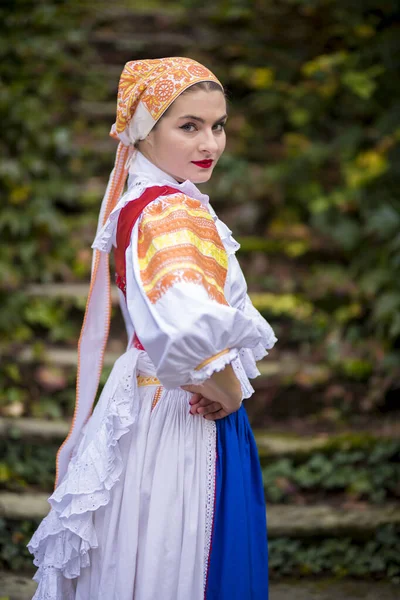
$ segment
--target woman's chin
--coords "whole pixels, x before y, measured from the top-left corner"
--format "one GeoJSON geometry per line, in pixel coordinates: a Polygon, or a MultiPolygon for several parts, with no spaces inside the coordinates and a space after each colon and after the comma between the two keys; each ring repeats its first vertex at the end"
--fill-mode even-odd
{"type": "Polygon", "coordinates": [[[207,182],[211,177],[212,173],[212,169],[205,169],[204,172],[199,172],[194,174],[190,172],[187,172],[186,175],[172,175],[179,183],[185,182],[183,181],[189,180],[195,184],[199,184],[207,182]]]}
{"type": "Polygon", "coordinates": [[[211,169],[208,173],[200,174],[196,176],[196,177],[192,179],[193,183],[196,184],[206,183],[211,177],[212,173],[211,169]]]}

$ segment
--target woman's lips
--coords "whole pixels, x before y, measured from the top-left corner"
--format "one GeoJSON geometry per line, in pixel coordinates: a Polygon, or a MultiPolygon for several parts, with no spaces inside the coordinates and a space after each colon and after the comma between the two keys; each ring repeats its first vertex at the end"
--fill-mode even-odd
{"type": "Polygon", "coordinates": [[[204,160],[202,161],[192,161],[192,163],[202,168],[210,168],[213,162],[213,160],[204,160]]]}

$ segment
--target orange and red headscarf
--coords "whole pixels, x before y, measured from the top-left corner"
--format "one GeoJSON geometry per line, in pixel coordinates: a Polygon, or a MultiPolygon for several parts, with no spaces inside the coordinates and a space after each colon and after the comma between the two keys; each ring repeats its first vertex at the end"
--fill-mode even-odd
{"type": "MultiPolygon", "coordinates": [[[[103,226],[122,195],[128,173],[128,166],[136,151],[134,145],[138,140],[145,139],[162,115],[182,92],[194,84],[205,81],[213,81],[218,83],[223,91],[223,85],[210,70],[196,61],[185,57],[167,57],[166,58],[139,60],[127,62],[120,77],[118,92],[116,121],[111,128],[110,135],[119,140],[114,167],[111,173],[99,214],[97,229],[97,234],[103,226]]],[[[67,470],[69,461],[83,427],[91,415],[99,383],[109,331],[111,312],[111,288],[108,253],[94,249],[93,254],[90,285],[84,318],[78,345],[78,360],[75,409],[69,434],[57,452],[55,488],[63,478],[67,470]]]]}

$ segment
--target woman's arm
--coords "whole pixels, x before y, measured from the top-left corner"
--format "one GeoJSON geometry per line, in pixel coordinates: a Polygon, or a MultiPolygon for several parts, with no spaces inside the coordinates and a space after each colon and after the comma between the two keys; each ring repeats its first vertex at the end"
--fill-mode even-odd
{"type": "Polygon", "coordinates": [[[157,377],[166,389],[173,389],[178,387],[203,385],[203,396],[220,399],[225,410],[237,409],[243,396],[239,391],[240,381],[236,379],[235,363],[225,371],[225,367],[237,359],[240,348],[256,346],[260,336],[251,319],[243,315],[242,311],[231,306],[225,296],[225,291],[228,267],[228,257],[211,215],[201,203],[178,193],[176,197],[161,198],[147,206],[132,231],[131,241],[126,251],[126,292],[127,306],[136,334],[154,365],[157,377]]]}

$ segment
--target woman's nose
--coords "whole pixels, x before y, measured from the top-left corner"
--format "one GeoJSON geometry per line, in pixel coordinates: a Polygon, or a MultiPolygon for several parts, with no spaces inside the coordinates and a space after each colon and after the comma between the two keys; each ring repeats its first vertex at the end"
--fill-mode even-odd
{"type": "Polygon", "coordinates": [[[202,139],[200,144],[199,149],[204,151],[205,150],[209,151],[211,153],[216,152],[218,149],[218,143],[216,139],[215,135],[213,131],[205,131],[204,130],[202,139]]]}

